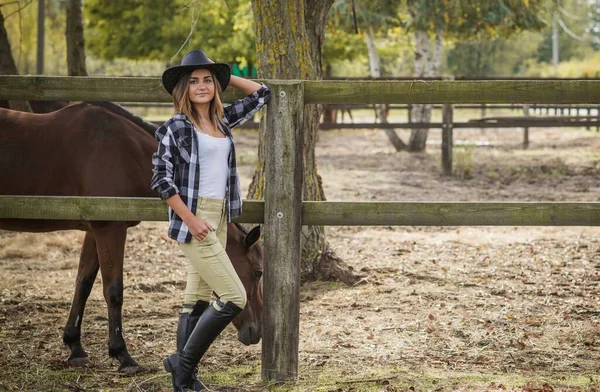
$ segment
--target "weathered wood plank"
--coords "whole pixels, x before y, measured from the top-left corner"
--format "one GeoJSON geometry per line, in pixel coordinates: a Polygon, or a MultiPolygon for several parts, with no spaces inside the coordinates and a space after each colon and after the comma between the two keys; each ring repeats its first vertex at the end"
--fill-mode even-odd
{"type": "Polygon", "coordinates": [[[391,103],[401,104],[408,103],[468,103],[472,104],[481,103],[594,103],[600,102],[600,80],[572,80],[500,81],[416,81],[305,81],[305,103],[310,104],[319,103],[323,104],[358,103],[364,104],[391,103]]]}
{"type": "Polygon", "coordinates": [[[411,226],[564,226],[600,226],[600,202],[573,203],[569,202],[487,202],[483,203],[463,202],[316,202],[304,201],[303,206],[303,225],[355,226],[383,226],[388,225],[411,226]]]}
{"type": "MultiPolygon", "coordinates": [[[[404,104],[415,103],[496,103],[583,104],[600,102],[600,80],[528,80],[510,81],[506,80],[464,81],[416,81],[292,81],[305,84],[305,104],[323,103],[338,104],[342,103],[363,104],[388,103],[404,104]]],[[[0,76],[0,99],[58,100],[56,99],[98,101],[105,100],[125,102],[171,102],[170,97],[162,87],[159,78],[26,76],[0,76]]],[[[225,102],[241,96],[235,89],[226,89],[225,102]]],[[[279,80],[264,80],[269,86],[288,82],[279,80]]]]}
{"type": "MultiPolygon", "coordinates": [[[[528,127],[530,128],[541,127],[545,128],[550,127],[562,128],[560,127],[583,127],[596,126],[600,125],[600,121],[593,121],[585,120],[579,121],[555,119],[545,119],[523,118],[515,117],[514,120],[506,120],[494,122],[476,121],[453,123],[452,128],[511,128],[528,127]]],[[[439,129],[443,128],[443,123],[336,123],[326,124],[322,123],[319,127],[320,130],[343,129],[435,129],[439,129]]]]}
{"type": "MultiPolygon", "coordinates": [[[[29,196],[12,196],[0,195],[0,218],[19,219],[39,219],[82,220],[149,221],[168,221],[166,204],[158,198],[131,198],[79,197],[29,196]]],[[[243,215],[234,221],[241,223],[262,223],[264,214],[264,201],[246,200],[243,206],[243,215]]]]}
{"type": "Polygon", "coordinates": [[[452,105],[448,104],[444,104],[442,112],[442,143],[441,147],[442,157],[442,170],[445,175],[452,175],[453,159],[453,129],[452,125],[453,117],[453,110],[452,105]]]}
{"type": "Polygon", "coordinates": [[[298,372],[299,321],[300,263],[300,243],[302,219],[302,185],[303,181],[302,158],[303,138],[302,134],[303,102],[303,83],[291,83],[272,85],[272,95],[267,111],[267,128],[273,130],[266,147],[265,176],[265,193],[264,238],[265,262],[263,285],[264,298],[262,352],[262,380],[283,380],[296,379],[298,372]]]}
{"type": "MultiPolygon", "coordinates": [[[[172,102],[171,97],[162,86],[160,78],[138,77],[75,77],[53,76],[0,76],[0,99],[13,99],[17,98],[29,100],[112,101],[127,102],[172,102]]],[[[225,91],[224,102],[230,102],[234,99],[240,98],[244,95],[238,90],[230,88],[225,91]]]]}
{"type": "MultiPolygon", "coordinates": [[[[304,201],[303,206],[303,225],[311,225],[384,226],[388,225],[411,226],[476,226],[483,225],[508,226],[600,226],[600,202],[483,202],[479,203],[457,202],[316,202],[304,201]]],[[[82,220],[167,221],[167,207],[161,200],[150,198],[132,198],[21,196],[10,196],[0,195],[0,218],[82,220]]],[[[242,223],[263,223],[264,206],[266,202],[255,200],[245,200],[244,205],[244,214],[235,221],[242,223]]]]}

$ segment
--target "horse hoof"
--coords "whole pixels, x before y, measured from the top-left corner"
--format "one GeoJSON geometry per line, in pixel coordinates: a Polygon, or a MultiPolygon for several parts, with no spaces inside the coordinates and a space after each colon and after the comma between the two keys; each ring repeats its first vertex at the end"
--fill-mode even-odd
{"type": "Polygon", "coordinates": [[[125,365],[127,366],[122,366],[118,368],[119,373],[120,373],[128,375],[134,375],[142,371],[142,368],[138,365],[128,365],[130,366],[125,365]]]}
{"type": "Polygon", "coordinates": [[[90,357],[78,357],[76,358],[69,358],[68,360],[68,364],[72,366],[79,367],[83,367],[88,366],[91,362],[89,358],[90,357]]]}

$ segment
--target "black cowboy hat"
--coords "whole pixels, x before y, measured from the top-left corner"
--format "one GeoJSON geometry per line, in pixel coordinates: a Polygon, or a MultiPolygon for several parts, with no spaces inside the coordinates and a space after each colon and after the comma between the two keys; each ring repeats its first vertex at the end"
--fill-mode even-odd
{"type": "Polygon", "coordinates": [[[194,50],[189,52],[184,56],[180,65],[174,66],[167,69],[162,76],[162,84],[171,95],[177,83],[182,76],[197,69],[207,69],[214,73],[222,89],[225,90],[229,83],[231,73],[231,69],[229,65],[225,63],[215,63],[209,60],[205,53],[201,50],[194,50]]]}

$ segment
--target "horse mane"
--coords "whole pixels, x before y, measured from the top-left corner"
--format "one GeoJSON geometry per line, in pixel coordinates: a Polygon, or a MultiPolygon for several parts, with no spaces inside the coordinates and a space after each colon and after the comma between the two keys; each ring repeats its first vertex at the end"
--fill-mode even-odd
{"type": "Polygon", "coordinates": [[[152,136],[154,137],[157,126],[154,124],[145,120],[141,117],[129,111],[120,105],[112,102],[104,101],[85,101],[86,104],[89,104],[102,107],[114,113],[131,121],[135,124],[139,126],[152,136]]]}
{"type": "Polygon", "coordinates": [[[235,226],[245,235],[249,234],[248,233],[248,232],[242,225],[238,223],[234,223],[235,226]]]}

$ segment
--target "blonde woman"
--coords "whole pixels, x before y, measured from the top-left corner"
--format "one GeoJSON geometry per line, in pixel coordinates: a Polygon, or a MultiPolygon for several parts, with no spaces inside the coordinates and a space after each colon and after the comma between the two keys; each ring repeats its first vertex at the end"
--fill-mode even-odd
{"type": "Polygon", "coordinates": [[[168,236],[177,241],[188,261],[187,284],[177,330],[177,352],[163,361],[166,370],[172,374],[174,391],[201,390],[206,388],[197,377],[198,363],[213,341],[246,305],[246,292],[226,253],[227,223],[241,214],[242,202],[233,138],[230,129],[249,120],[268,100],[271,92],[266,85],[233,76],[228,64],[212,62],[201,49],[185,54],[181,64],[167,69],[162,76],[163,87],[172,95],[176,113],[155,132],[159,150],[153,155],[153,176],[151,186],[169,206],[169,223],[168,236]],[[227,107],[222,105],[222,91],[231,86],[244,92],[247,96],[227,107]],[[212,292],[216,293],[216,299],[210,304],[212,292]]]}

